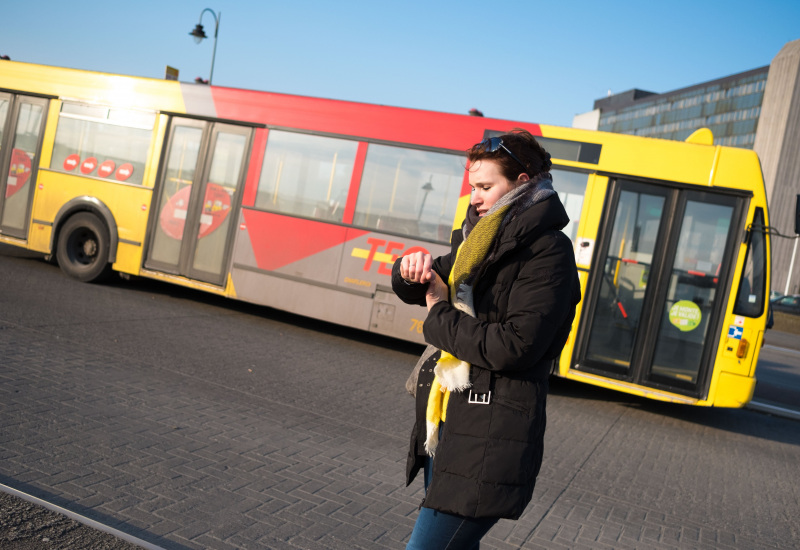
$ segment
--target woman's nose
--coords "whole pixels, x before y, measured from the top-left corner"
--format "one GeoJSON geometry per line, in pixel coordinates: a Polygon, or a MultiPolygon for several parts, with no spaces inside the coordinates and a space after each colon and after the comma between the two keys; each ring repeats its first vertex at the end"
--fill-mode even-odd
{"type": "Polygon", "coordinates": [[[475,205],[480,204],[480,200],[477,193],[473,192],[471,195],[470,199],[470,203],[471,205],[475,205]]]}

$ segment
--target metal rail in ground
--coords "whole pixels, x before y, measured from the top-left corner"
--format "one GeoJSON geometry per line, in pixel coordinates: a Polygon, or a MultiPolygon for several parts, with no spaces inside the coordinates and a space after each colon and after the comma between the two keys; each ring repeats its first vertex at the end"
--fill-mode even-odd
{"type": "Polygon", "coordinates": [[[752,401],[746,405],[746,408],[760,412],[766,413],[785,418],[788,418],[796,420],[800,420],[800,411],[795,410],[773,404],[755,401],[752,401]]]}

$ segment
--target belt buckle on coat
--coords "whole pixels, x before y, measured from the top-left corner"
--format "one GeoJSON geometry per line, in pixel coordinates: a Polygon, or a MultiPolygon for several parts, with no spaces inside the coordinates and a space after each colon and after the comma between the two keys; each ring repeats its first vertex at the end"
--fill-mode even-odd
{"type": "Polygon", "coordinates": [[[484,393],[475,393],[470,389],[468,397],[468,402],[472,404],[481,404],[488,405],[491,400],[491,391],[484,393]]]}

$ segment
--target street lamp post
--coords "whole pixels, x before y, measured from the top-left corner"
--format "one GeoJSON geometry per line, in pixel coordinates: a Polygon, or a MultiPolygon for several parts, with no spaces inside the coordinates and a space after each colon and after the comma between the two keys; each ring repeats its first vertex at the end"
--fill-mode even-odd
{"type": "Polygon", "coordinates": [[[208,84],[212,85],[215,58],[219,25],[221,18],[221,12],[217,14],[213,10],[206,8],[201,13],[199,22],[193,30],[189,33],[194,39],[197,44],[201,43],[203,39],[208,38],[203,29],[202,20],[203,15],[206,11],[210,12],[215,21],[214,42],[210,72],[208,84]]]}

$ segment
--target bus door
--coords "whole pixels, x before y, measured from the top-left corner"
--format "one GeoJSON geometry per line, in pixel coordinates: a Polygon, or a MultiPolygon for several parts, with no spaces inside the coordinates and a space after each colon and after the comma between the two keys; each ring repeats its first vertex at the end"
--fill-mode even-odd
{"type": "Polygon", "coordinates": [[[616,179],[611,186],[598,241],[597,255],[587,289],[587,298],[576,369],[694,397],[705,395],[719,339],[726,298],[727,279],[737,242],[734,227],[740,227],[748,197],[677,188],[616,179]]]}
{"type": "Polygon", "coordinates": [[[151,212],[147,253],[145,261],[145,268],[183,276],[221,286],[225,284],[230,251],[246,170],[246,160],[251,140],[251,128],[191,119],[174,118],[171,122],[160,174],[156,188],[157,198],[156,206],[151,212]]]}
{"type": "Polygon", "coordinates": [[[48,103],[47,99],[28,97],[0,92],[0,180],[0,233],[20,239],[27,239],[27,230],[30,224],[30,216],[34,193],[36,176],[48,103]]]}

